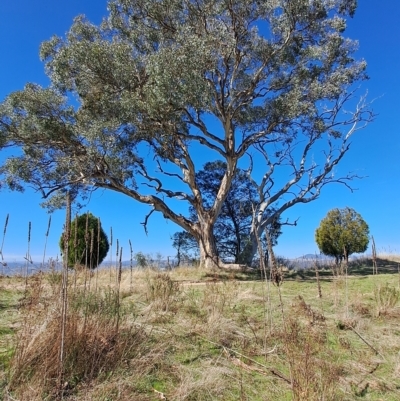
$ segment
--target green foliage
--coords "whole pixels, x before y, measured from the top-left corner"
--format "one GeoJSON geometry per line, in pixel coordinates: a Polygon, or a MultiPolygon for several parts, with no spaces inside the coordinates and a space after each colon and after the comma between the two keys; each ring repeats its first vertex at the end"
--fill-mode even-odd
{"type": "Polygon", "coordinates": [[[369,241],[369,228],[367,224],[356,211],[348,207],[341,209],[334,209],[328,212],[327,216],[321,221],[319,228],[316,229],[315,235],[315,239],[320,250],[323,254],[335,257],[337,263],[344,258],[347,260],[350,255],[354,253],[361,253],[366,251],[369,241]]]}
{"type": "Polygon", "coordinates": [[[145,254],[141,253],[143,252],[139,252],[134,255],[134,259],[135,259],[138,266],[142,268],[145,268],[148,264],[148,259],[145,254]]]}
{"type": "Polygon", "coordinates": [[[151,207],[202,241],[201,257],[215,260],[216,252],[210,231],[228,194],[238,168],[251,158],[251,166],[261,166],[251,178],[258,179],[261,207],[256,211],[259,218],[267,210],[274,210],[273,219],[295,204],[313,201],[327,183],[351,181],[352,176],[334,177],[332,171],[349,149],[349,141],[353,133],[374,118],[368,104],[363,97],[351,113],[347,104],[354,105],[355,84],[367,79],[366,62],[354,59],[358,44],[343,35],[348,16],[354,15],[356,0],[236,1],[143,0],[139,1],[110,0],[108,4],[109,15],[98,26],[78,16],[64,37],[54,36],[41,46],[40,55],[45,64],[50,83],[48,88],[28,83],[24,89],[10,94],[0,105],[0,147],[17,147],[0,165],[0,181],[13,190],[23,190],[27,183],[43,194],[49,207],[55,208],[64,206],[63,192],[67,191],[74,196],[86,196],[95,188],[102,188],[122,193],[151,207]],[[226,163],[222,180],[217,180],[218,192],[213,191],[208,208],[204,206],[198,184],[201,180],[193,160],[194,153],[213,157],[226,163]],[[194,207],[197,219],[193,222],[190,215],[182,216],[181,211],[194,207]]]}
{"type": "MultiPolygon", "coordinates": [[[[68,267],[74,267],[79,265],[83,265],[87,268],[94,269],[105,259],[109,249],[109,242],[107,236],[101,226],[100,220],[90,213],[85,214],[77,217],[71,222],[70,237],[68,243],[68,267]],[[100,224],[100,231],[98,225],[98,224],[100,224]]],[[[61,253],[64,253],[64,231],[60,238],[59,243],[61,253]]]]}
{"type": "Polygon", "coordinates": [[[197,242],[195,238],[189,233],[185,231],[178,231],[180,232],[175,232],[171,238],[173,248],[175,248],[177,252],[176,256],[177,262],[177,266],[181,266],[180,265],[182,261],[187,261],[190,259],[194,259],[197,255],[199,251],[199,247],[197,242]]]}

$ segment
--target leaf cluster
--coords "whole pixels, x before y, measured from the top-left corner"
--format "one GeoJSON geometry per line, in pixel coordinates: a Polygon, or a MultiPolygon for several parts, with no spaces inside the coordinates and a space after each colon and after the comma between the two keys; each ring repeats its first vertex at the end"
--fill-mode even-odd
{"type": "MultiPolygon", "coordinates": [[[[74,267],[83,265],[87,268],[93,269],[100,265],[107,255],[109,248],[109,242],[106,234],[101,226],[100,220],[90,213],[88,213],[78,216],[71,222],[70,235],[68,241],[68,267],[74,267]]],[[[65,230],[59,239],[59,244],[62,255],[65,250],[65,230]]]]}
{"type": "Polygon", "coordinates": [[[354,253],[361,253],[366,251],[369,241],[369,228],[367,224],[363,219],[360,214],[353,209],[347,207],[343,209],[334,209],[328,212],[327,216],[321,221],[320,225],[316,230],[315,235],[315,239],[320,250],[323,254],[335,257],[337,261],[341,260],[354,253]]]}
{"type": "MultiPolygon", "coordinates": [[[[244,0],[235,2],[223,0],[110,0],[108,6],[109,16],[96,26],[81,16],[77,17],[64,37],[54,37],[42,44],[40,53],[51,83],[48,89],[28,83],[24,90],[12,93],[0,105],[0,147],[16,147],[18,151],[0,166],[0,185],[5,184],[12,189],[22,190],[27,184],[38,190],[51,208],[62,207],[62,194],[67,191],[82,198],[97,188],[117,191],[151,207],[197,238],[210,238],[205,234],[220,212],[229,217],[224,202],[244,157],[258,154],[265,168],[259,186],[260,218],[268,207],[274,218],[298,203],[307,203],[317,198],[322,187],[331,182],[346,184],[356,176],[334,177],[331,172],[348,150],[351,135],[372,120],[373,114],[363,97],[350,113],[346,105],[354,101],[355,84],[367,78],[365,61],[354,60],[357,42],[343,36],[348,16],[353,16],[356,6],[356,0],[244,0]],[[219,191],[205,188],[205,200],[199,190],[202,180],[194,161],[194,153],[198,151],[215,161],[222,160],[228,167],[215,181],[219,191]],[[175,199],[196,210],[196,220],[173,209],[175,199]]],[[[240,255],[243,239],[240,226],[230,217],[231,224],[219,226],[221,253],[240,255]],[[228,233],[233,227],[236,232],[234,242],[228,233]]],[[[251,186],[238,186],[238,197],[253,198],[251,186]]],[[[248,216],[248,203],[233,204],[236,213],[248,216]]]]}

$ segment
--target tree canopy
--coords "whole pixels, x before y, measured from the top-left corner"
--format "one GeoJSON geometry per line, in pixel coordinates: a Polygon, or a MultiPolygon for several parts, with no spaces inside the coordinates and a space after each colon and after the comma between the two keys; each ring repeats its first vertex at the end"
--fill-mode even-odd
{"type": "MultiPolygon", "coordinates": [[[[109,248],[109,242],[106,234],[101,226],[100,220],[90,213],[86,213],[77,217],[71,222],[70,233],[70,237],[68,240],[68,267],[73,267],[81,265],[85,266],[87,268],[94,269],[99,265],[100,265],[107,255],[109,248]]],[[[61,236],[59,242],[61,253],[64,253],[65,241],[64,237],[65,231],[61,236]]]]}
{"type": "Polygon", "coordinates": [[[199,245],[193,235],[188,232],[184,231],[178,231],[180,232],[175,232],[171,238],[172,242],[172,247],[176,249],[177,252],[176,257],[176,266],[180,266],[182,261],[187,262],[191,259],[195,259],[198,255],[199,245]]]}
{"type": "Polygon", "coordinates": [[[213,228],[226,198],[240,160],[247,164],[260,192],[252,238],[291,206],[316,200],[325,184],[337,182],[347,185],[354,175],[335,176],[332,171],[349,149],[351,136],[373,118],[363,95],[357,102],[357,83],[367,78],[365,61],[353,58],[358,43],[344,36],[347,18],[355,14],[356,0],[244,0],[235,2],[223,0],[110,0],[108,4],[109,15],[97,26],[78,16],[64,38],[55,36],[41,45],[40,54],[51,82],[47,89],[29,82],[23,90],[10,94],[0,105],[0,147],[16,147],[20,150],[0,167],[2,184],[21,191],[27,183],[40,191],[50,207],[61,207],[66,190],[73,195],[82,196],[97,188],[105,188],[125,194],[159,212],[193,235],[199,243],[201,260],[209,268],[218,264],[213,228]],[[201,154],[209,160],[225,160],[226,168],[213,202],[206,208],[199,188],[195,154],[201,154]],[[176,199],[195,209],[198,219],[194,221],[172,207],[176,199]],[[268,217],[264,212],[272,207],[276,212],[268,217]]]}
{"type": "Polygon", "coordinates": [[[369,228],[367,224],[363,219],[360,214],[353,209],[347,207],[343,209],[334,209],[328,212],[327,216],[321,221],[320,225],[316,230],[315,237],[318,247],[323,254],[335,257],[337,265],[344,257],[347,262],[348,258],[351,254],[365,252],[369,243],[369,228]]]}

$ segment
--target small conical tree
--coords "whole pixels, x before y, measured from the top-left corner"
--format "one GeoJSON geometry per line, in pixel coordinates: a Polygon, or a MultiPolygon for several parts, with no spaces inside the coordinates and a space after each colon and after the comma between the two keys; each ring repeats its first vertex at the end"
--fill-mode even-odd
{"type": "Polygon", "coordinates": [[[334,209],[328,212],[327,216],[321,221],[320,226],[316,229],[315,236],[316,243],[323,254],[335,257],[337,265],[344,259],[348,262],[348,256],[354,253],[361,253],[366,251],[369,241],[369,228],[367,224],[363,219],[360,214],[353,209],[347,207],[343,209],[334,209]]]}
{"type": "MultiPolygon", "coordinates": [[[[93,269],[97,267],[103,261],[107,254],[109,249],[109,242],[107,236],[101,226],[100,220],[90,213],[87,213],[76,217],[71,223],[68,254],[68,267],[82,266],[93,269]],[[100,228],[99,230],[98,224],[100,224],[100,228]]],[[[62,254],[64,251],[64,231],[60,239],[59,244],[62,254]]]]}

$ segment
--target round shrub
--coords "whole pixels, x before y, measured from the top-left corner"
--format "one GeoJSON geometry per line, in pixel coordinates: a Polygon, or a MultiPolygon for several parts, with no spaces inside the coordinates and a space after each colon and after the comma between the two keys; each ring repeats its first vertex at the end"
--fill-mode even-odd
{"type": "MultiPolygon", "coordinates": [[[[103,261],[107,254],[109,249],[109,242],[107,236],[101,226],[100,220],[90,213],[87,213],[80,216],[78,216],[71,222],[70,237],[68,243],[68,267],[83,266],[87,268],[94,269],[103,261]],[[100,231],[98,225],[98,224],[100,224],[100,231]]],[[[60,250],[62,255],[64,252],[64,238],[65,232],[63,232],[59,241],[60,250]]]]}
{"type": "Polygon", "coordinates": [[[366,251],[369,241],[369,228],[367,224],[363,219],[360,214],[353,209],[347,207],[343,209],[334,209],[328,212],[327,216],[321,221],[320,225],[316,230],[315,235],[315,239],[320,250],[323,254],[335,257],[337,264],[344,259],[347,261],[349,256],[354,253],[361,253],[366,251]]]}

